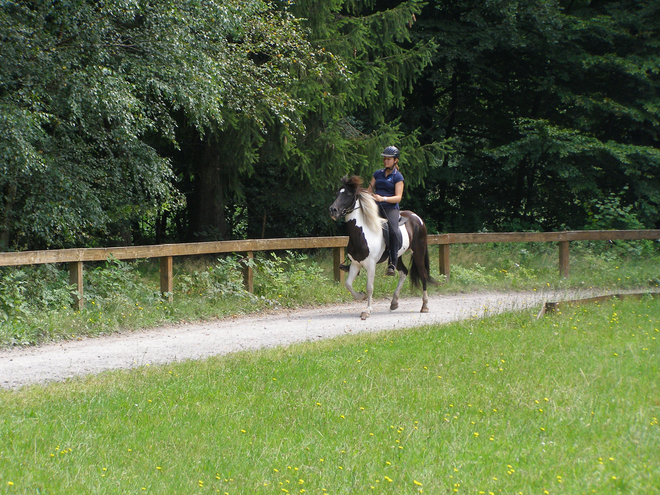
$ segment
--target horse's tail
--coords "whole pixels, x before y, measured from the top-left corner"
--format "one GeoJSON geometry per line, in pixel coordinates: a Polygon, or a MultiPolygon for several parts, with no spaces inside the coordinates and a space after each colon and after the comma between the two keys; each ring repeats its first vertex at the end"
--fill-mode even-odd
{"type": "Polygon", "coordinates": [[[416,261],[415,253],[413,253],[410,270],[410,276],[411,284],[416,288],[420,288],[420,282],[423,289],[426,289],[426,284],[429,283],[435,285],[439,284],[436,280],[430,276],[430,263],[428,246],[425,242],[424,244],[423,266],[421,270],[416,261]]]}

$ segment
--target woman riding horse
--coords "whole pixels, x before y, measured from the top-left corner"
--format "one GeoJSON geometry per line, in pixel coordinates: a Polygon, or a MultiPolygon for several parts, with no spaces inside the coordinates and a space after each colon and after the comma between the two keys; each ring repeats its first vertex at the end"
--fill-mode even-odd
{"type": "Polygon", "coordinates": [[[388,220],[389,228],[389,239],[390,243],[389,254],[389,261],[386,276],[395,276],[399,247],[399,243],[397,234],[399,222],[399,203],[402,197],[404,186],[404,179],[398,168],[400,151],[394,146],[389,146],[382,152],[384,168],[376,171],[373,175],[369,186],[368,191],[374,193],[374,199],[378,202],[381,215],[388,220]]]}
{"type": "MultiPolygon", "coordinates": [[[[351,262],[345,283],[346,287],[356,300],[367,300],[367,308],[360,314],[363,320],[371,315],[375,273],[377,264],[385,261],[388,257],[386,244],[382,230],[387,221],[379,215],[379,207],[371,193],[361,187],[362,179],[357,176],[346,177],[341,178],[341,186],[334,201],[329,208],[330,216],[335,220],[344,217],[348,236],[347,254],[351,262]],[[361,268],[365,268],[367,276],[365,292],[356,292],[352,285],[361,268]]],[[[402,241],[396,254],[400,256],[408,250],[412,251],[410,273],[413,286],[422,286],[422,313],[428,312],[428,302],[427,283],[436,283],[430,276],[429,254],[427,247],[427,230],[422,218],[410,211],[401,211],[400,214],[404,221],[401,225],[396,227],[399,231],[402,241]]],[[[391,300],[390,309],[397,310],[400,291],[409,272],[399,257],[396,267],[399,274],[399,279],[391,300]]]]}
{"type": "MultiPolygon", "coordinates": [[[[384,168],[374,172],[367,191],[372,194],[379,206],[379,214],[388,221],[389,231],[389,261],[385,276],[395,276],[400,245],[398,236],[400,211],[399,204],[402,198],[404,186],[404,179],[398,168],[400,152],[396,146],[387,146],[382,153],[384,168]]],[[[340,265],[341,270],[348,271],[350,265],[340,265]]]]}

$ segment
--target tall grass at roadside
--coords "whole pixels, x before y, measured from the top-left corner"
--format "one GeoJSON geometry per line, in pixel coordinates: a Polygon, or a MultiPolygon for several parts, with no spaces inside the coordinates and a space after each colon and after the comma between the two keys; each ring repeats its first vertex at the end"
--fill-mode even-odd
{"type": "Polygon", "coordinates": [[[411,494],[415,493],[660,494],[660,381],[660,301],[648,298],[571,307],[537,321],[529,311],[405,331],[366,334],[191,362],[112,372],[79,380],[0,393],[0,493],[223,493],[232,494],[333,493],[411,494]]]}
{"type": "MultiPolygon", "coordinates": [[[[175,259],[173,304],[169,304],[159,294],[158,261],[123,262],[111,259],[106,264],[85,264],[85,308],[81,311],[73,311],[70,306],[73,287],[68,285],[68,275],[64,266],[47,265],[0,269],[0,347],[35,345],[47,341],[73,339],[186,321],[202,320],[265,311],[351,301],[351,297],[343,286],[333,281],[332,255],[329,249],[310,254],[289,252],[272,254],[258,253],[253,265],[255,272],[255,294],[246,293],[242,284],[242,260],[238,255],[175,259]]],[[[536,243],[472,245],[451,246],[451,278],[447,281],[438,274],[438,248],[430,246],[432,275],[442,283],[429,289],[431,293],[449,293],[457,291],[563,289],[586,290],[657,289],[660,279],[660,257],[657,244],[650,241],[621,243],[592,242],[575,242],[571,244],[571,274],[566,280],[558,274],[557,245],[536,243]]],[[[377,299],[391,297],[397,280],[383,276],[384,268],[380,266],[377,272],[374,295],[377,299]]],[[[362,273],[354,283],[357,290],[364,290],[366,277],[362,273]]],[[[411,295],[410,284],[405,284],[403,296],[411,295]]]]}
{"type": "Polygon", "coordinates": [[[532,289],[544,286],[579,289],[599,288],[608,290],[637,288],[644,289],[657,289],[659,283],[657,263],[660,259],[658,251],[659,243],[650,241],[619,241],[611,243],[607,241],[575,241],[570,244],[570,269],[568,278],[560,277],[558,270],[558,249],[556,243],[467,244],[451,246],[451,283],[445,287],[450,290],[462,287],[469,288],[479,287],[500,290],[532,289]]]}

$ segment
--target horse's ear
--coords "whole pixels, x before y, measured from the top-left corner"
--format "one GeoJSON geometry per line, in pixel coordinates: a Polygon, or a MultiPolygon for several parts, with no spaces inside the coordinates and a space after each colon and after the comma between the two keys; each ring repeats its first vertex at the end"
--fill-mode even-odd
{"type": "Polygon", "coordinates": [[[361,177],[353,175],[354,176],[348,177],[346,182],[345,185],[349,186],[352,188],[356,189],[361,188],[363,182],[361,177]]]}

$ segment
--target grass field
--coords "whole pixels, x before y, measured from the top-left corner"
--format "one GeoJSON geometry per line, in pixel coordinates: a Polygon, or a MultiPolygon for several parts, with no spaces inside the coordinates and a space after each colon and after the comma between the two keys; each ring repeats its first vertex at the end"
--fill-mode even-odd
{"type": "Polygon", "coordinates": [[[45,387],[35,386],[14,392],[0,391],[0,493],[41,493],[276,494],[289,493],[334,494],[362,493],[407,494],[421,493],[512,494],[660,494],[660,302],[649,298],[571,307],[538,320],[526,311],[441,326],[357,336],[191,362],[119,371],[45,387]]]}

